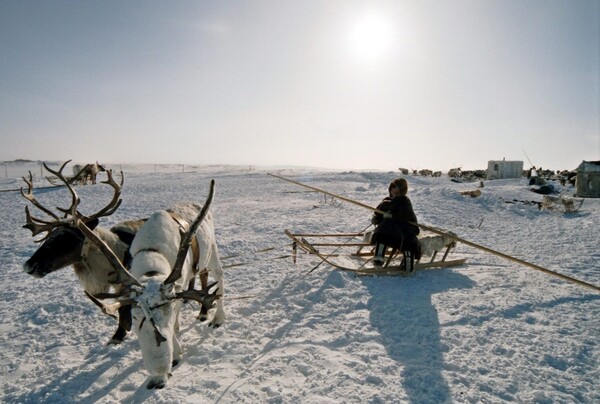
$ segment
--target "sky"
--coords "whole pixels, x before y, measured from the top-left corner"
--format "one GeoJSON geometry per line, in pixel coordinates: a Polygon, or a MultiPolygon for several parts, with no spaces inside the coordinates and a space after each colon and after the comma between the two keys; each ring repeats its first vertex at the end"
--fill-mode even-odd
{"type": "Polygon", "coordinates": [[[596,0],[570,0],[342,1],[338,0],[268,1],[18,1],[0,0],[0,161],[19,159],[110,163],[288,165],[326,168],[395,170],[399,168],[445,170],[487,168],[488,160],[516,160],[550,169],[574,169],[583,160],[600,160],[600,2],[596,0]]]}

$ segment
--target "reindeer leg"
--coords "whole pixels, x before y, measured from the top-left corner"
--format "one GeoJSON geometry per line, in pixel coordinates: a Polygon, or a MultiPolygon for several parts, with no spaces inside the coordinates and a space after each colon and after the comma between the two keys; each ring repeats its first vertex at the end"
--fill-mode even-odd
{"type": "Polygon", "coordinates": [[[172,367],[174,367],[178,365],[181,361],[183,357],[183,352],[179,341],[178,340],[178,339],[174,334],[173,339],[173,354],[172,367]]]}
{"type": "MultiPolygon", "coordinates": [[[[203,290],[207,288],[208,284],[208,271],[205,267],[200,273],[199,275],[201,283],[201,286],[203,290]]],[[[201,306],[200,312],[198,316],[198,320],[202,321],[206,321],[208,317],[208,310],[203,306],[201,306]]],[[[190,290],[192,289],[191,287],[190,290]]]]}
{"type": "MultiPolygon", "coordinates": [[[[195,273],[193,278],[189,281],[188,285],[187,290],[193,290],[195,287],[195,273]]],[[[187,303],[188,301],[189,300],[185,299],[184,298],[183,303],[187,303]]]]}
{"type": "Polygon", "coordinates": [[[132,324],[131,306],[127,305],[119,308],[118,310],[119,316],[119,322],[118,327],[115,333],[108,343],[108,345],[117,345],[123,342],[131,328],[132,324]]]}
{"type": "MultiPolygon", "coordinates": [[[[212,256],[209,266],[211,270],[211,275],[213,279],[217,282],[218,288],[216,293],[220,296],[223,296],[224,292],[223,270],[220,262],[218,256],[218,252],[215,251],[212,256]]],[[[223,298],[218,298],[215,304],[215,312],[213,317],[209,325],[209,327],[217,328],[222,325],[225,319],[225,314],[223,306],[223,298]]],[[[212,248],[216,249],[216,245],[212,248]]]]}

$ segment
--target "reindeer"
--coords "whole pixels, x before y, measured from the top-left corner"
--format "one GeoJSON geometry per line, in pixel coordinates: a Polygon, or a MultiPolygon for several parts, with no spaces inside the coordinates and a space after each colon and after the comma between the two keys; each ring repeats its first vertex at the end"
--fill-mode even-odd
{"type": "Polygon", "coordinates": [[[73,166],[73,172],[74,176],[70,179],[72,184],[76,183],[80,183],[84,185],[88,184],[88,182],[92,184],[96,184],[96,178],[98,173],[106,171],[105,167],[101,165],[97,162],[93,164],[87,164],[84,166],[78,164],[73,166]]]}
{"type": "Polygon", "coordinates": [[[154,212],[137,233],[131,246],[132,259],[129,272],[116,256],[79,217],[75,207],[70,210],[78,226],[93,243],[105,253],[126,288],[119,294],[96,296],[100,298],[118,298],[116,303],[104,306],[104,311],[108,314],[121,307],[132,305],[133,328],[138,337],[145,366],[150,375],[146,385],[148,389],[162,388],[166,385],[171,369],[182,359],[182,350],[176,334],[179,330],[179,313],[182,299],[190,299],[198,301],[204,309],[211,308],[216,300],[216,311],[212,322],[213,326],[221,325],[225,317],[221,298],[223,291],[223,273],[214,234],[212,218],[208,212],[214,193],[214,179],[204,207],[192,204],[176,205],[172,209],[154,212]],[[209,268],[216,281],[202,290],[184,289],[195,276],[193,251],[189,254],[189,249],[196,242],[199,248],[199,268],[209,268]],[[208,292],[216,284],[218,288],[212,293],[208,292]]]}
{"type": "MultiPolygon", "coordinates": [[[[68,210],[59,208],[64,215],[62,218],[36,200],[33,194],[33,179],[30,171],[29,179],[22,177],[29,189],[26,194],[21,187],[22,196],[43,212],[50,216],[52,220],[42,220],[31,215],[28,207],[25,208],[26,223],[23,227],[29,229],[34,237],[42,232],[47,234],[38,242],[43,243],[24,264],[25,272],[35,277],[42,278],[48,274],[60,269],[71,266],[88,296],[108,292],[112,289],[119,292],[124,286],[118,281],[117,274],[102,252],[89,241],[78,227],[74,226],[68,215],[68,210]]],[[[108,180],[102,182],[111,186],[114,191],[113,198],[106,206],[96,213],[88,217],[81,216],[82,221],[117,254],[120,260],[124,260],[134,235],[142,224],[143,220],[121,222],[108,230],[97,226],[101,217],[111,216],[121,204],[120,194],[123,182],[123,174],[119,185],[113,178],[112,171],[107,170],[108,180]]],[[[118,310],[118,328],[107,344],[118,344],[123,341],[131,327],[131,311],[129,306],[118,310]]],[[[66,161],[58,171],[53,171],[44,163],[46,170],[58,177],[69,187],[69,182],[61,172],[70,161],[66,161]]]]}
{"type": "Polygon", "coordinates": [[[453,178],[460,178],[462,175],[461,168],[459,167],[457,168],[451,168],[448,172],[448,177],[453,178]]]}

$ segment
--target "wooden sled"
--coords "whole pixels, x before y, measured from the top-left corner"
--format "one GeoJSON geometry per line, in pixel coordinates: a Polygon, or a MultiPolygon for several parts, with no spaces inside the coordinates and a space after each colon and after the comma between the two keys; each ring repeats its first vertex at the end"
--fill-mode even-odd
{"type": "Polygon", "coordinates": [[[584,200],[583,198],[574,198],[568,197],[561,195],[560,196],[544,195],[540,208],[555,211],[561,211],[565,213],[575,213],[579,211],[583,204],[584,200]]]}
{"type": "MultiPolygon", "coordinates": [[[[298,249],[308,254],[315,255],[324,262],[338,269],[355,273],[362,276],[367,275],[385,276],[394,275],[398,276],[408,275],[412,273],[404,271],[401,264],[404,257],[401,252],[390,248],[386,251],[384,265],[380,267],[373,266],[372,261],[374,254],[374,249],[372,245],[364,241],[351,241],[355,238],[362,239],[366,236],[362,233],[317,234],[295,233],[285,229],[285,234],[292,239],[292,257],[295,264],[297,257],[298,249]],[[357,263],[355,267],[339,262],[340,257],[349,258],[357,263]],[[322,247],[335,248],[328,252],[320,251],[322,247]],[[345,238],[346,242],[335,240],[345,238]]],[[[464,265],[467,259],[446,260],[449,254],[456,244],[452,242],[445,246],[445,250],[441,259],[436,260],[438,251],[433,251],[429,262],[423,262],[423,257],[414,263],[414,271],[435,268],[443,268],[464,265]]]]}

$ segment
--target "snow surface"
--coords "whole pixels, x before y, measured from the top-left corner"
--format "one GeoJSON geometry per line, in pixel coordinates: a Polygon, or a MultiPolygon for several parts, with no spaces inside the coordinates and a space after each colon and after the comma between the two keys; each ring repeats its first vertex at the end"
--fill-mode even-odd
{"type": "MultiPolygon", "coordinates": [[[[122,207],[101,225],[108,227],[124,219],[142,217],[178,201],[204,202],[211,177],[217,181],[216,196],[212,207],[221,256],[242,255],[222,261],[226,265],[245,263],[225,270],[226,322],[216,331],[194,321],[198,308],[185,304],[181,317],[184,358],[163,390],[145,390],[146,374],[134,334],[119,346],[105,346],[117,325],[86,299],[70,267],[37,280],[23,272],[22,265],[38,246],[23,225],[25,201],[17,191],[0,192],[1,209],[0,378],[0,402],[201,403],[263,402],[267,403],[514,402],[557,403],[600,402],[600,293],[461,244],[450,257],[469,259],[466,266],[420,271],[408,277],[360,277],[322,265],[309,275],[318,258],[302,254],[294,266],[290,258],[274,259],[291,252],[290,240],[284,235],[284,228],[299,232],[344,232],[361,230],[369,224],[370,212],[355,205],[334,200],[266,175],[266,171],[249,167],[173,167],[171,171],[147,167],[121,166],[125,172],[122,207]],[[265,253],[253,253],[268,247],[276,249],[265,253]]],[[[458,191],[474,189],[477,184],[456,184],[445,178],[408,177],[409,193],[420,222],[455,232],[457,236],[590,283],[600,286],[600,200],[586,199],[581,211],[572,215],[539,209],[534,205],[504,203],[505,200],[541,201],[541,196],[530,192],[525,179],[486,181],[481,198],[462,197],[458,191]]],[[[388,182],[399,174],[394,172],[332,172],[289,169],[275,172],[374,206],[386,195],[388,182]]],[[[103,206],[111,196],[110,186],[77,186],[84,214],[103,206]]],[[[35,196],[49,206],[67,206],[71,199],[64,188],[39,189],[35,196]]],[[[5,168],[7,177],[0,179],[2,191],[22,187],[20,176],[5,168]]],[[[38,169],[34,171],[36,187],[47,186],[38,169]]]]}

